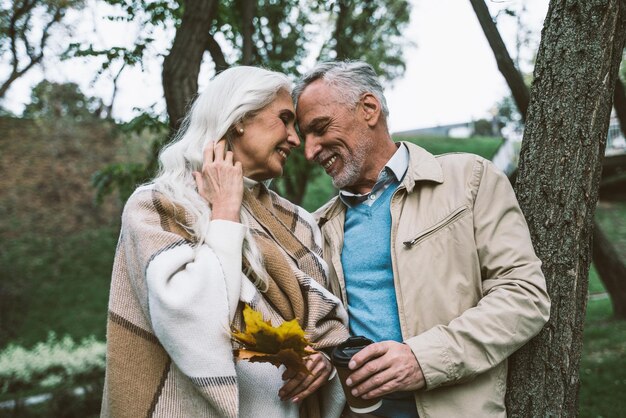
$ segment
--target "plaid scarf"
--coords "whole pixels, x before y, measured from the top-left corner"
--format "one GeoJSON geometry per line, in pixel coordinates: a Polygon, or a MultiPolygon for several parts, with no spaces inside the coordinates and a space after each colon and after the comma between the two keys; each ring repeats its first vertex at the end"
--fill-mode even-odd
{"type": "MultiPolygon", "coordinates": [[[[267,189],[263,184],[259,183],[252,191],[244,190],[243,205],[253,217],[250,229],[260,250],[264,257],[264,265],[270,278],[264,297],[285,322],[296,318],[305,332],[313,347],[317,349],[338,345],[349,336],[345,324],[345,315],[335,299],[322,290],[328,285],[327,273],[321,261],[322,251],[315,241],[312,226],[300,214],[301,209],[267,189]]],[[[300,412],[301,417],[314,418],[321,417],[319,409],[319,399],[314,395],[303,402],[300,412]]]]}
{"type": "MultiPolygon", "coordinates": [[[[193,248],[194,244],[183,225],[191,225],[192,219],[188,212],[170,202],[166,196],[150,187],[142,187],[129,199],[124,210],[122,230],[116,253],[112,280],[107,329],[107,368],[101,416],[160,416],[237,417],[239,401],[237,377],[232,356],[227,358],[217,353],[231,352],[233,347],[228,335],[229,311],[223,299],[227,292],[224,280],[207,279],[213,288],[206,294],[208,306],[216,312],[206,319],[206,326],[214,336],[205,347],[206,364],[220,364],[221,370],[204,372],[200,377],[176,363],[154,332],[151,314],[148,304],[148,276],[150,271],[158,271],[155,264],[174,259],[184,250],[193,248]]],[[[240,303],[231,325],[242,327],[242,309],[244,301],[277,326],[284,321],[297,318],[312,344],[317,349],[336,345],[348,337],[347,315],[340,302],[325,289],[327,278],[321,259],[321,250],[315,242],[314,224],[311,216],[262,186],[255,188],[258,197],[246,190],[243,205],[253,216],[250,230],[264,257],[264,265],[271,278],[266,292],[261,292],[247,278],[242,278],[240,303]]],[[[321,418],[321,400],[314,396],[303,403],[299,413],[302,418],[321,418]]],[[[176,349],[186,344],[175,344],[176,349]]],[[[188,334],[191,341],[196,337],[188,334]]]]}

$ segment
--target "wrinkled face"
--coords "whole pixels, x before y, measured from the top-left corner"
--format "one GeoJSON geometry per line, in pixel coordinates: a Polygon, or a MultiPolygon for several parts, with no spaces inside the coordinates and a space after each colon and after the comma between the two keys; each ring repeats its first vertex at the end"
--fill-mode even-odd
{"type": "Polygon", "coordinates": [[[280,90],[275,100],[251,117],[236,126],[243,128],[243,133],[232,141],[234,160],[241,162],[244,176],[259,181],[270,179],[282,175],[285,162],[293,147],[299,146],[300,142],[295,130],[295,113],[291,96],[285,90],[280,90]]]}
{"type": "Polygon", "coordinates": [[[298,99],[297,121],[301,133],[305,141],[305,155],[308,160],[313,161],[321,165],[333,180],[333,185],[338,188],[348,188],[360,181],[366,165],[367,158],[372,142],[366,131],[367,126],[362,119],[359,105],[351,106],[343,103],[331,87],[325,84],[324,80],[316,80],[306,87],[298,99]]]}

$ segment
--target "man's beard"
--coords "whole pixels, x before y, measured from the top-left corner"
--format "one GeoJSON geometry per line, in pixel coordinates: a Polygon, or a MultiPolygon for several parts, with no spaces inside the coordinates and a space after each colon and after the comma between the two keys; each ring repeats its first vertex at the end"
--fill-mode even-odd
{"type": "Polygon", "coordinates": [[[362,138],[362,139],[358,141],[357,145],[353,150],[353,152],[342,152],[340,156],[343,164],[342,170],[333,177],[332,178],[332,183],[335,188],[339,189],[343,189],[354,184],[358,181],[363,167],[369,151],[371,139],[362,138]]]}

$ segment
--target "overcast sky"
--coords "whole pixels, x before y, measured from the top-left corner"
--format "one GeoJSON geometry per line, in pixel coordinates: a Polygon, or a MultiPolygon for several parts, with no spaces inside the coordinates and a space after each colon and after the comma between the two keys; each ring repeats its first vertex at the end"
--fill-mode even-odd
{"type": "MultiPolygon", "coordinates": [[[[429,126],[467,121],[488,116],[495,103],[509,92],[498,70],[492,53],[472,9],[469,1],[451,0],[412,0],[413,7],[410,26],[405,35],[417,45],[406,51],[406,73],[387,88],[386,95],[390,111],[390,130],[394,132],[429,126]]],[[[14,84],[3,105],[18,113],[29,100],[30,87],[43,77],[56,81],[77,81],[85,93],[103,96],[108,103],[111,93],[111,82],[105,79],[93,84],[95,68],[75,61],[61,65],[47,65],[45,71],[35,70],[14,84]]],[[[160,64],[156,62],[145,67],[143,73],[139,68],[125,71],[119,83],[114,115],[118,119],[127,120],[133,116],[133,107],[143,108],[154,104],[157,111],[165,109],[160,76],[160,64]]],[[[131,45],[141,29],[124,24],[103,21],[93,6],[88,8],[79,16],[69,16],[77,23],[72,33],[77,40],[89,36],[96,37],[96,42],[105,45],[131,45]]],[[[537,43],[549,0],[526,0],[525,25],[534,32],[537,43]]],[[[498,25],[510,51],[514,54],[516,26],[513,18],[505,16],[498,20],[498,25]]],[[[522,0],[487,1],[493,15],[504,7],[519,8],[522,0]]],[[[156,34],[168,40],[171,35],[156,34]]],[[[532,57],[532,51],[526,51],[526,58],[532,57]]],[[[154,50],[154,55],[164,52],[154,50]]]]}

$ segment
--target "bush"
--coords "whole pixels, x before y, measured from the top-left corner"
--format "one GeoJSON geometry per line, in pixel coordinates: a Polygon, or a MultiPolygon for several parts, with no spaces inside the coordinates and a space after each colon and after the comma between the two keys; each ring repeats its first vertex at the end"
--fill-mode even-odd
{"type": "Polygon", "coordinates": [[[42,408],[34,408],[34,412],[25,410],[24,399],[29,396],[45,393],[51,396],[44,410],[40,411],[44,416],[71,417],[85,416],[96,413],[100,406],[104,377],[106,344],[97,340],[93,337],[83,339],[80,343],[76,343],[68,336],[58,339],[54,333],[50,333],[47,341],[38,343],[31,350],[10,343],[0,354],[0,399],[14,401],[13,415],[28,416],[40,416],[36,411],[42,408]]]}

